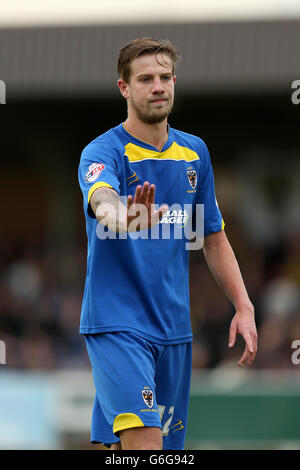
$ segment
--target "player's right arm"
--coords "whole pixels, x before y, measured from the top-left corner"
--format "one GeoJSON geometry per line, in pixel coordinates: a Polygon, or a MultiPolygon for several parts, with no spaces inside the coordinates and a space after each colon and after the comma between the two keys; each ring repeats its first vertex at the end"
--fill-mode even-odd
{"type": "Polygon", "coordinates": [[[95,190],[92,195],[90,200],[90,204],[97,220],[114,232],[123,233],[148,229],[157,223],[168,209],[168,205],[163,205],[156,210],[154,205],[155,195],[155,185],[146,182],[141,186],[137,186],[134,196],[129,195],[127,199],[127,207],[122,203],[117,192],[113,189],[108,187],[101,187],[95,190]]]}

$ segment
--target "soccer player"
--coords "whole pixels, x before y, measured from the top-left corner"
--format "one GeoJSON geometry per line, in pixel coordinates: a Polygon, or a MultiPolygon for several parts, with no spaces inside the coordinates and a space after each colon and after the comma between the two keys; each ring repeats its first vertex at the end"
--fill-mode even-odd
{"type": "Polygon", "coordinates": [[[120,52],[118,66],[120,92],[127,102],[128,116],[126,120],[89,143],[83,150],[79,167],[79,181],[83,194],[88,242],[87,270],[80,325],[80,333],[84,335],[93,373],[96,394],[93,409],[91,439],[92,443],[101,443],[113,449],[136,450],[184,449],[191,373],[192,336],[189,307],[189,252],[186,248],[186,238],[178,236],[191,223],[194,232],[196,205],[204,205],[203,233],[204,237],[203,250],[209,267],[220,287],[232,302],[236,311],[230,326],[229,347],[234,345],[237,334],[241,334],[245,342],[245,350],[239,361],[240,366],[253,363],[257,348],[257,336],[253,306],[248,297],[235,256],[227,239],[221,214],[215,197],[214,180],[208,149],[201,138],[170,128],[168,121],[174,98],[176,51],[170,41],[158,41],[151,38],[138,38],[125,45],[120,52]],[[169,236],[163,236],[167,227],[169,236]]]}

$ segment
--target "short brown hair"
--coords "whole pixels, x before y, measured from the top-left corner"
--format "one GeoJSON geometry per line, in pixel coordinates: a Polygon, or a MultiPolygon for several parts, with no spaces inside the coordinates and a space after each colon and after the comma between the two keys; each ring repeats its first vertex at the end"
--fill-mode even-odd
{"type": "Polygon", "coordinates": [[[169,40],[156,40],[152,38],[148,37],[142,37],[133,40],[125,45],[121,50],[119,55],[118,62],[118,71],[119,77],[128,83],[130,76],[130,65],[133,60],[142,55],[151,54],[155,54],[156,58],[158,53],[163,53],[167,55],[171,58],[173,64],[173,68],[172,72],[174,76],[175,67],[175,63],[179,60],[180,57],[178,52],[169,40]]]}

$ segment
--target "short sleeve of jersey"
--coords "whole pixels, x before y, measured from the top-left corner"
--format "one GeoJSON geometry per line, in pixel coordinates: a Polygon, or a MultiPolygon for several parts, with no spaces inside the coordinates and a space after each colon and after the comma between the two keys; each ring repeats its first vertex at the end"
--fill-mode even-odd
{"type": "Polygon", "coordinates": [[[215,194],[214,177],[209,152],[205,143],[201,141],[202,148],[201,149],[201,158],[202,162],[199,177],[198,191],[196,201],[197,204],[204,204],[204,236],[208,235],[208,234],[220,231],[224,228],[224,224],[221,213],[219,209],[215,194]]]}
{"type": "Polygon", "coordinates": [[[90,200],[92,195],[95,190],[101,187],[111,187],[120,194],[120,182],[116,158],[114,152],[108,145],[101,142],[92,142],[86,146],[82,152],[78,172],[79,183],[83,194],[84,202],[84,206],[86,209],[89,216],[96,218],[90,204],[90,200]]]}

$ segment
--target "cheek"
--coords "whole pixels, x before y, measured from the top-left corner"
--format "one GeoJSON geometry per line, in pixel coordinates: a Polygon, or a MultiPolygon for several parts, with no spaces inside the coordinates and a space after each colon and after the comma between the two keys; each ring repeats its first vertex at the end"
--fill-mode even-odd
{"type": "Polygon", "coordinates": [[[133,95],[132,93],[132,98],[135,103],[139,103],[142,104],[147,102],[148,94],[144,89],[137,89],[133,95]]]}
{"type": "Polygon", "coordinates": [[[170,94],[174,94],[174,84],[172,83],[170,83],[168,89],[170,93],[170,94]]]}

